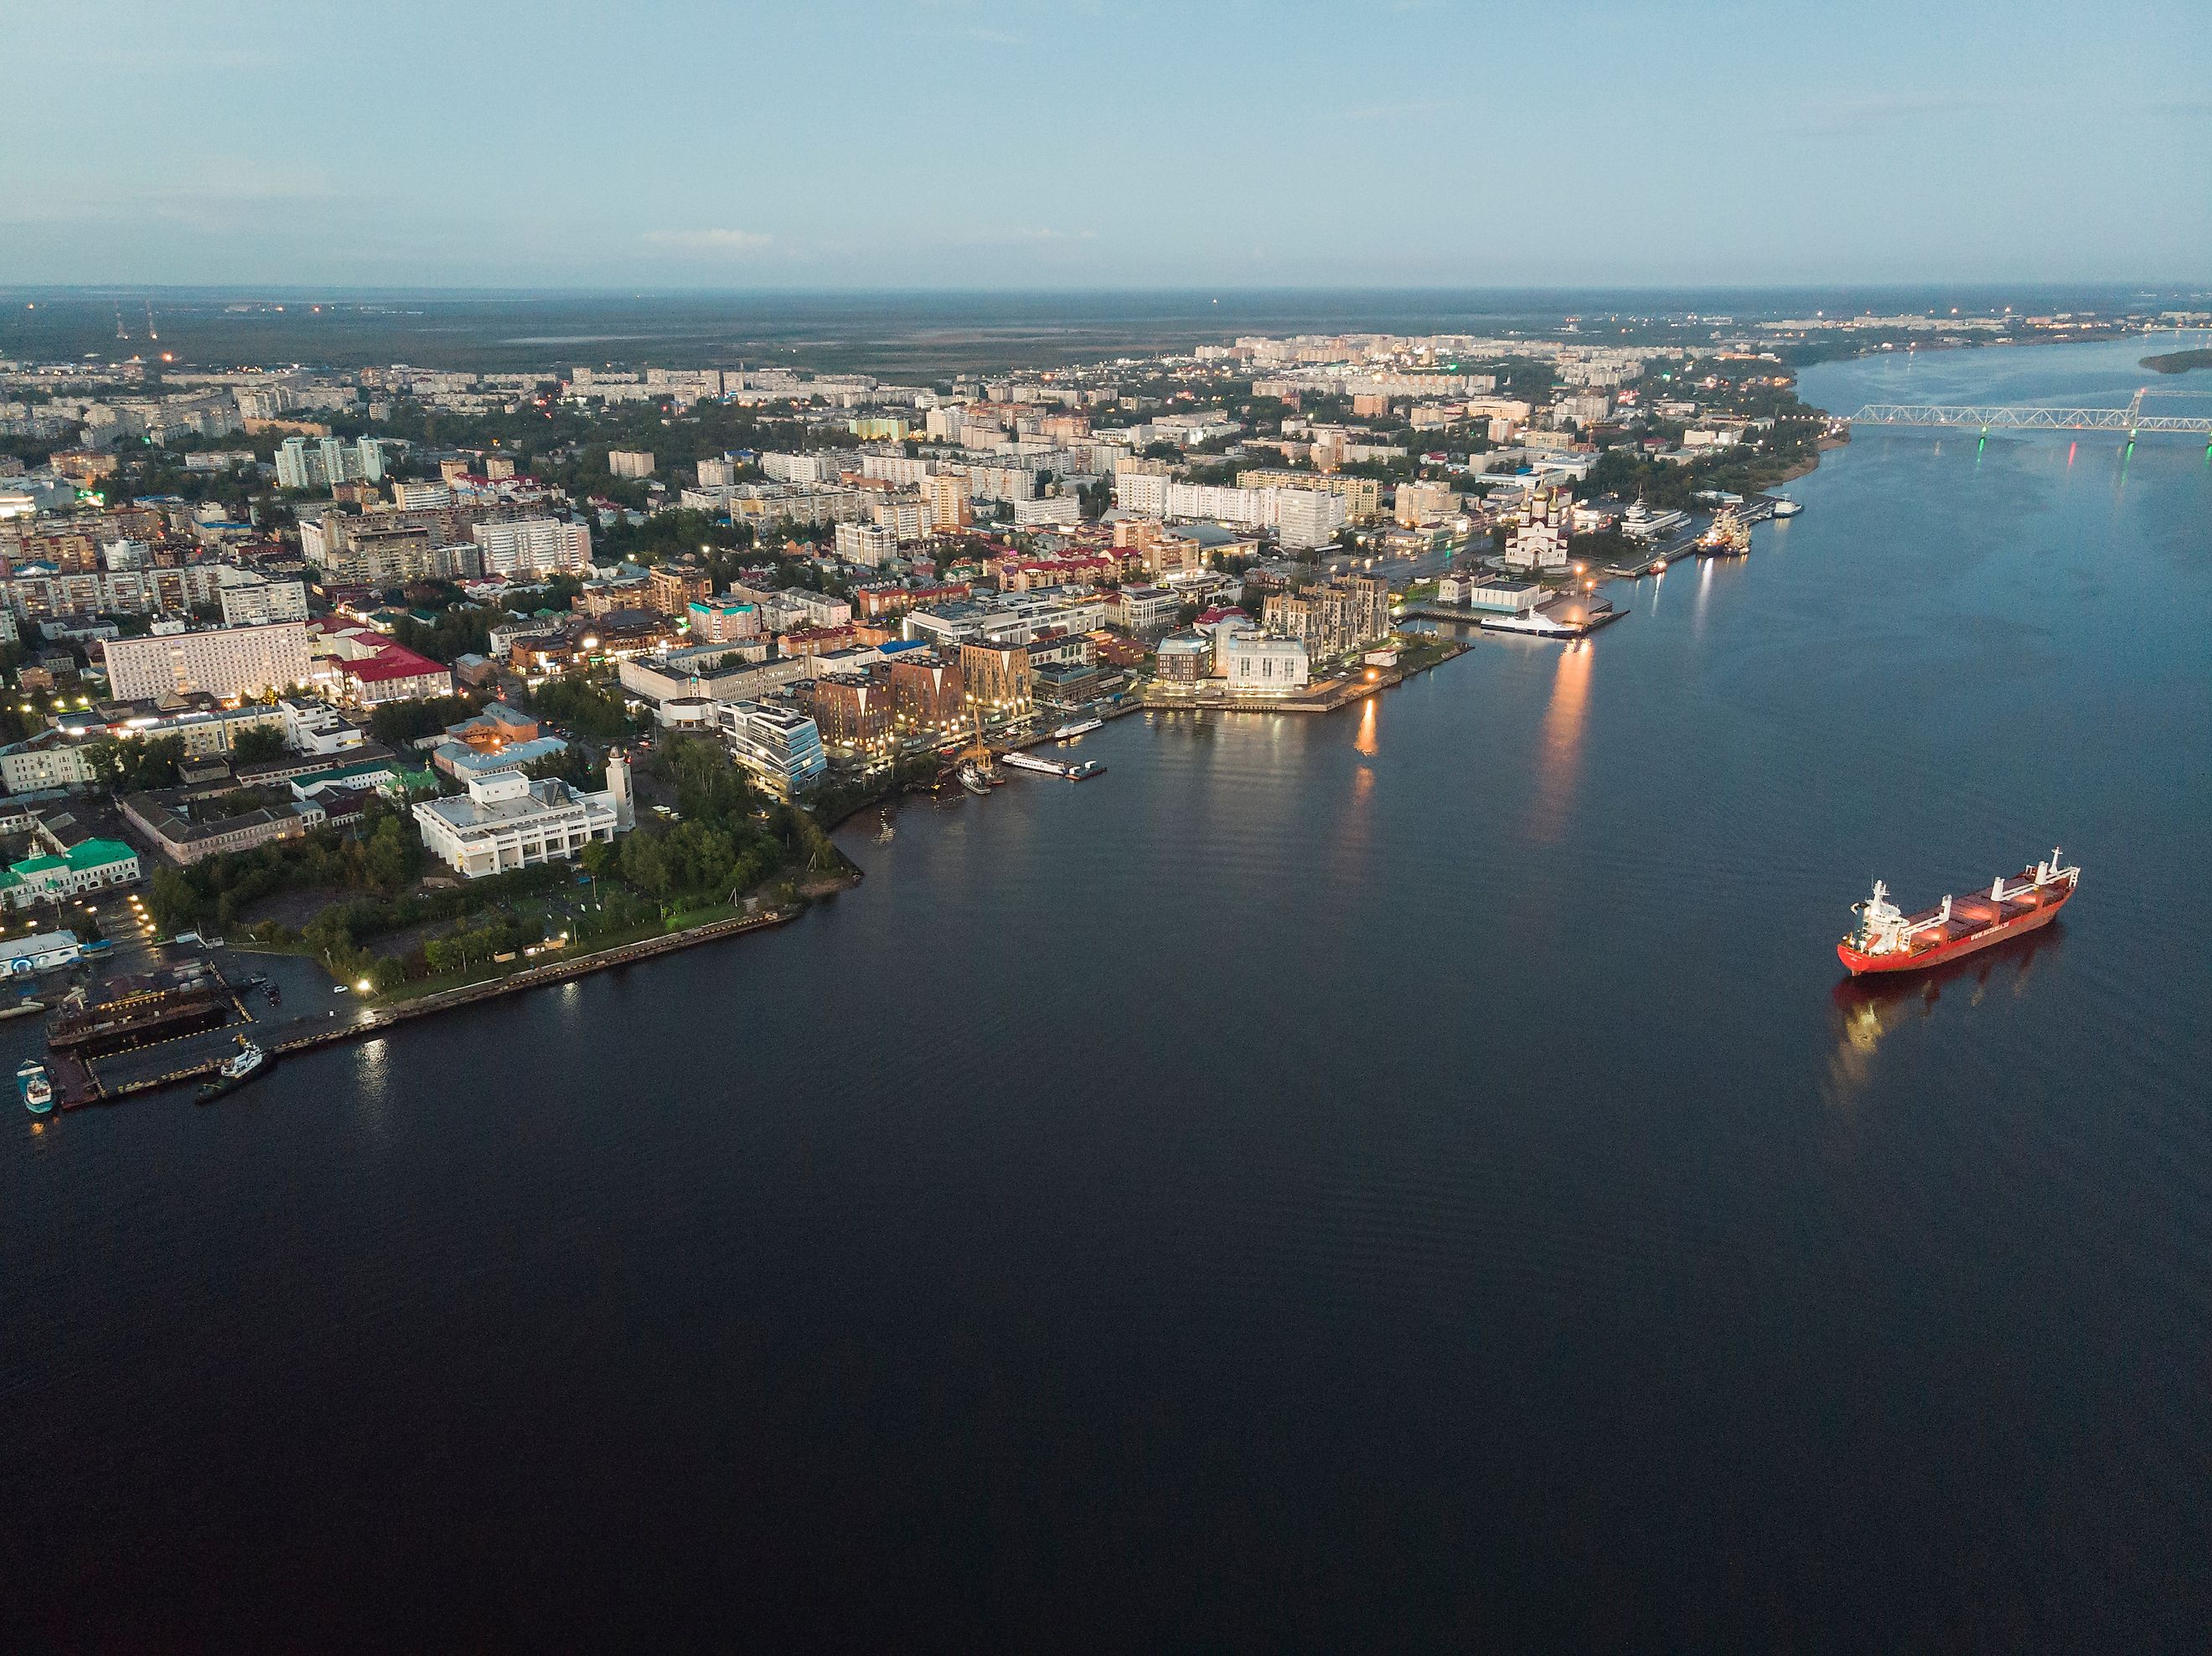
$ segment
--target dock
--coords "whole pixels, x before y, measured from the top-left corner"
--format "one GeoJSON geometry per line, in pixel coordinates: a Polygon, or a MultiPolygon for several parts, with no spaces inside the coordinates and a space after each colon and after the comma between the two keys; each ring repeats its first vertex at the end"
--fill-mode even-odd
{"type": "MultiPolygon", "coordinates": [[[[788,924],[805,910],[802,901],[545,963],[364,1012],[355,1001],[346,1009],[354,1015],[320,1028],[307,1027],[288,1037],[262,1043],[271,1059],[375,1036],[404,1023],[728,937],[788,924]]],[[[222,1052],[193,1055],[164,1069],[102,1077],[100,1064],[68,1053],[52,1053],[46,1061],[60,1109],[70,1110],[112,1102],[209,1078],[228,1054],[222,1052]]],[[[243,1021],[225,1029],[242,1034],[260,1026],[233,993],[243,1021]]],[[[168,1041],[112,1053],[116,1060],[155,1052],[168,1041]]]]}

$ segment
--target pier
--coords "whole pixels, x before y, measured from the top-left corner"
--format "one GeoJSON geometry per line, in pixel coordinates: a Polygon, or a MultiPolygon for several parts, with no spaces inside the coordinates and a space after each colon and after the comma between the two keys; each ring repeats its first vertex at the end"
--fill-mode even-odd
{"type": "MultiPolygon", "coordinates": [[[[802,901],[540,965],[365,1011],[349,1006],[354,1016],[264,1044],[270,1059],[372,1037],[400,1024],[507,995],[542,987],[744,933],[785,925],[805,910],[802,901]]],[[[66,1111],[121,1100],[204,1079],[213,1075],[228,1053],[198,1056],[158,1072],[105,1081],[97,1072],[97,1065],[69,1053],[54,1053],[46,1059],[58,1107],[66,1111]]],[[[225,1028],[242,1033],[252,1030],[258,1023],[233,994],[244,1022],[225,1028]]],[[[112,1055],[118,1059],[154,1050],[139,1046],[112,1055]]]]}

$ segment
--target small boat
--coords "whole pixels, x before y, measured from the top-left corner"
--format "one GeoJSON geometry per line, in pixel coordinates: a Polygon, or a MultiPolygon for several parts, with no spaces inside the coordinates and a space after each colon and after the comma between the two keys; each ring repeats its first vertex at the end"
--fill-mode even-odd
{"type": "Polygon", "coordinates": [[[0,1020],[10,1019],[39,1012],[45,1010],[45,1003],[33,998],[26,998],[11,1005],[0,1008],[0,1020]]]}
{"type": "Polygon", "coordinates": [[[962,765],[957,774],[961,786],[972,795],[980,796],[987,795],[990,789],[990,784],[973,763],[962,765]]]}
{"type": "Polygon", "coordinates": [[[266,1065],[266,1054],[257,1046],[241,1036],[239,1052],[220,1066],[215,1077],[202,1084],[196,1100],[201,1103],[210,1102],[245,1084],[259,1074],[266,1065]]]}
{"type": "Polygon", "coordinates": [[[1103,728],[1103,720],[1097,718],[1089,718],[1064,725],[1054,731],[1055,740],[1069,740],[1103,728]]]}
{"type": "Polygon", "coordinates": [[[874,838],[878,843],[889,842],[896,837],[890,811],[886,808],[880,815],[878,830],[874,838]]]}
{"type": "Polygon", "coordinates": [[[19,1068],[17,1073],[19,1094],[27,1109],[34,1115],[43,1115],[51,1112],[53,1103],[53,1091],[51,1081],[44,1066],[35,1060],[26,1060],[19,1068]]]}
{"type": "Polygon", "coordinates": [[[1107,767],[1102,761],[1086,761],[1068,767],[1064,773],[1069,781],[1079,781],[1090,779],[1103,772],[1107,767]]]}
{"type": "Polygon", "coordinates": [[[1786,519],[1799,514],[1803,509],[1802,504],[1785,495],[1775,495],[1771,515],[1777,519],[1786,519]]]}

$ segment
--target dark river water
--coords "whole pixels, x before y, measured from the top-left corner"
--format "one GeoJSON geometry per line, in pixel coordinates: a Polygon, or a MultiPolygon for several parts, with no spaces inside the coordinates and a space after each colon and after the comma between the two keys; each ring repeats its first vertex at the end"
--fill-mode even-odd
{"type": "MultiPolygon", "coordinates": [[[[1079,788],[1024,776],[987,801],[915,805],[846,837],[867,880],[794,925],[298,1060],[216,1109],[170,1097],[4,1129],[0,1466],[12,1646],[742,1643],[973,1647],[2200,1647],[2212,1585],[2212,473],[2200,443],[1867,431],[1792,488],[1805,513],[1758,531],[1750,559],[1614,589],[1633,614],[1580,649],[1503,639],[1335,718],[1135,718],[1085,743],[1109,773],[1079,788]],[[1877,874],[1913,906],[2016,869],[2058,844],[2087,873],[2060,924],[1937,980],[1853,994],[1832,947],[1877,874]]],[[[2125,398],[2143,343],[1830,366],[1807,376],[1811,401],[2125,398]]]]}

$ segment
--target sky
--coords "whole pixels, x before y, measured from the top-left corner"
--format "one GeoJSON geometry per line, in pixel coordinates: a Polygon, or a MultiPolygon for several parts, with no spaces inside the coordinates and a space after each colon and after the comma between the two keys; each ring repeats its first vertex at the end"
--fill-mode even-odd
{"type": "Polygon", "coordinates": [[[787,5],[595,3],[11,0],[0,8],[0,283],[772,289],[1762,285],[1942,282],[2212,282],[2212,3],[2198,1],[1728,4],[1589,0],[1498,5],[1434,0],[1246,4],[1238,0],[806,0],[787,5]]]}

